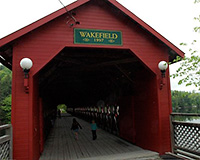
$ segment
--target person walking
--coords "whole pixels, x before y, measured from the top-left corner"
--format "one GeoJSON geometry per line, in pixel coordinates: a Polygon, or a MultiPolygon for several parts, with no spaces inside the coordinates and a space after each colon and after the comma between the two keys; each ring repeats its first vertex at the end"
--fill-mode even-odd
{"type": "Polygon", "coordinates": [[[78,140],[78,134],[79,128],[82,129],[81,125],[79,124],[75,118],[73,118],[73,122],[71,128],[71,130],[73,130],[75,135],[75,139],[78,140]]]}
{"type": "Polygon", "coordinates": [[[93,140],[96,140],[97,136],[96,134],[97,126],[94,119],[93,121],[92,119],[91,128],[92,132],[92,136],[93,140]]]}
{"type": "Polygon", "coordinates": [[[58,109],[58,118],[61,118],[61,111],[62,110],[58,109]]]}

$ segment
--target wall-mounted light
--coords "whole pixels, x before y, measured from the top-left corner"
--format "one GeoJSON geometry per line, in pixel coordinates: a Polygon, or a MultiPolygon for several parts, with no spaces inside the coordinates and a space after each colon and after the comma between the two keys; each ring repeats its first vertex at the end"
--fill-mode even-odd
{"type": "Polygon", "coordinates": [[[159,68],[161,72],[161,76],[160,89],[162,89],[164,84],[165,84],[164,81],[165,75],[166,69],[167,71],[168,66],[167,62],[163,61],[160,61],[158,65],[158,69],[159,68]]]}
{"type": "Polygon", "coordinates": [[[32,60],[28,58],[24,58],[20,61],[20,65],[24,72],[24,82],[25,92],[28,93],[29,91],[29,83],[28,78],[29,80],[29,72],[33,64],[32,60]]]}

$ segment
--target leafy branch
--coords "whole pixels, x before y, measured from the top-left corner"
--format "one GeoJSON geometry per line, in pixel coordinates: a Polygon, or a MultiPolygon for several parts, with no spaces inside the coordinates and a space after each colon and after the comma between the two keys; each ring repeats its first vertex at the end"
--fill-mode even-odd
{"type": "MultiPolygon", "coordinates": [[[[181,61],[180,63],[180,67],[175,71],[177,72],[173,74],[170,76],[174,78],[178,77],[181,78],[178,83],[179,85],[185,83],[186,86],[190,86],[192,85],[196,87],[200,90],[200,57],[197,50],[193,49],[194,48],[189,48],[189,52],[190,54],[189,56],[185,56],[182,60],[181,57],[177,57],[173,62],[176,62],[181,61]]],[[[195,28],[194,26],[194,31],[200,33],[200,26],[196,26],[195,28]]],[[[195,20],[199,22],[200,22],[200,14],[198,17],[194,17],[194,21],[195,20]]],[[[190,44],[193,45],[194,45],[198,42],[196,40],[192,40],[194,41],[190,44]]],[[[187,46],[187,43],[180,43],[181,46],[187,46]]],[[[194,3],[200,3],[200,0],[195,0],[194,3]]]]}

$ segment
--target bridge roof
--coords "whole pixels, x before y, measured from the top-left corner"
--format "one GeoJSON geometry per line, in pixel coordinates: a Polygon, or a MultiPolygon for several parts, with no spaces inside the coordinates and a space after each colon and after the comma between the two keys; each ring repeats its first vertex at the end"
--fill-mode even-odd
{"type": "MultiPolygon", "coordinates": [[[[12,46],[14,41],[24,35],[41,26],[60,16],[67,13],[65,8],[62,8],[43,18],[19,30],[1,39],[0,40],[0,62],[6,66],[11,69],[12,65],[12,46]]],[[[126,15],[130,17],[132,20],[136,22],[143,28],[159,39],[161,41],[167,46],[169,47],[171,52],[173,56],[172,57],[170,60],[174,60],[172,59],[177,56],[177,55],[183,57],[184,55],[184,53],[178,48],[164,37],[147,24],[130,11],[123,6],[115,0],[104,0],[110,3],[115,7],[121,11],[126,15]]],[[[70,11],[87,3],[93,0],[77,0],[77,1],[67,6],[66,7],[68,11],[70,11]]]]}

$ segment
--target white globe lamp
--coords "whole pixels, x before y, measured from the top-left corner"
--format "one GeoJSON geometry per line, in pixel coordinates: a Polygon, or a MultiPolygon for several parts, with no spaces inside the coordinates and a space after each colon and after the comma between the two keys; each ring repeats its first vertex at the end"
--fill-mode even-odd
{"type": "Polygon", "coordinates": [[[24,58],[20,61],[20,65],[23,70],[30,70],[33,65],[33,63],[31,59],[29,58],[24,58]]]}
{"type": "Polygon", "coordinates": [[[165,77],[165,73],[168,67],[168,65],[166,61],[160,61],[158,65],[158,67],[161,71],[162,77],[165,77]]]}

